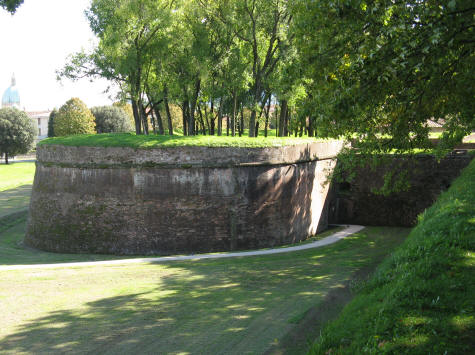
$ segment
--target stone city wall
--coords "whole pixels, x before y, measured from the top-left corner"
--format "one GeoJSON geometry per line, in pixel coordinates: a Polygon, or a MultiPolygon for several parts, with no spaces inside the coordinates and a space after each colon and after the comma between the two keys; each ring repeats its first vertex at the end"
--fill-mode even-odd
{"type": "Polygon", "coordinates": [[[37,165],[30,207],[30,212],[25,243],[33,247],[56,252],[130,254],[142,255],[153,254],[161,255],[181,253],[237,250],[270,247],[303,240],[327,227],[326,199],[329,185],[325,183],[327,174],[335,165],[333,158],[343,146],[338,140],[292,146],[269,148],[226,148],[184,147],[161,149],[106,148],[41,145],[37,147],[37,165]]]}
{"type": "Polygon", "coordinates": [[[440,193],[448,189],[454,179],[460,175],[462,169],[470,163],[472,156],[466,153],[450,155],[439,161],[434,157],[429,155],[423,155],[412,158],[396,157],[391,159],[385,164],[373,169],[368,166],[357,168],[352,181],[334,184],[331,193],[331,202],[329,212],[329,219],[330,223],[356,224],[378,226],[399,226],[410,227],[416,224],[418,215],[435,202],[440,193]],[[373,193],[373,189],[379,189],[383,184],[384,175],[390,170],[409,173],[407,179],[411,187],[405,191],[391,194],[387,196],[373,193]]]}

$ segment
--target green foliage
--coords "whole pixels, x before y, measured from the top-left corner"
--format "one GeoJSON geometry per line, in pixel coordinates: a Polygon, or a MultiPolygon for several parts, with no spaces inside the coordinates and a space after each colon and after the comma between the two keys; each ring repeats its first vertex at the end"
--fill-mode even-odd
{"type": "Polygon", "coordinates": [[[475,320],[473,315],[475,310],[473,270],[475,266],[475,162],[474,159],[447,192],[443,193],[434,205],[421,215],[418,224],[412,231],[406,242],[390,257],[383,263],[374,276],[367,284],[360,285],[360,293],[345,309],[339,317],[324,330],[312,350],[311,354],[357,354],[361,353],[424,354],[465,354],[473,350],[473,336],[475,329],[475,320]]]}
{"type": "Polygon", "coordinates": [[[427,119],[442,119],[446,131],[441,149],[450,148],[471,130],[475,128],[473,99],[475,95],[473,69],[475,65],[474,39],[475,33],[475,8],[467,1],[368,1],[311,1],[301,0],[294,3],[296,41],[304,63],[312,105],[318,109],[318,119],[322,134],[335,137],[342,135],[349,139],[356,138],[360,149],[368,151],[388,152],[394,149],[401,151],[429,147],[427,119]]]}
{"type": "Polygon", "coordinates": [[[6,10],[13,14],[16,10],[24,1],[25,0],[0,0],[0,7],[1,7],[6,10]]]}
{"type": "Polygon", "coordinates": [[[16,162],[12,164],[5,165],[0,168],[0,192],[14,188],[23,185],[29,185],[33,184],[33,182],[35,171],[35,162],[16,162]]]}
{"type": "Polygon", "coordinates": [[[54,124],[53,124],[55,136],[62,136],[80,134],[88,134],[95,133],[95,128],[94,117],[91,112],[81,100],[77,98],[72,98],[66,102],[63,106],[61,106],[54,118],[54,124]]]}
{"type": "Polygon", "coordinates": [[[5,154],[6,162],[8,162],[8,156],[13,156],[26,153],[33,148],[37,134],[37,128],[36,126],[26,113],[15,108],[2,108],[0,111],[0,154],[5,154]]]}
{"type": "Polygon", "coordinates": [[[99,107],[93,107],[91,111],[94,117],[96,125],[96,133],[113,133],[128,132],[133,130],[129,115],[125,111],[118,107],[114,106],[103,106],[99,107]]]}
{"type": "Polygon", "coordinates": [[[271,137],[266,139],[262,137],[255,139],[223,136],[219,137],[215,136],[187,136],[149,135],[149,136],[130,134],[101,134],[99,135],[79,135],[62,137],[48,138],[38,143],[40,145],[47,144],[52,145],[56,144],[70,146],[89,146],[112,147],[154,148],[166,148],[184,146],[230,147],[275,147],[316,142],[314,138],[271,137]]]}
{"type": "Polygon", "coordinates": [[[58,112],[56,108],[55,107],[51,113],[50,112],[48,123],[48,137],[53,137],[55,136],[54,131],[54,120],[57,113],[58,112]]]}

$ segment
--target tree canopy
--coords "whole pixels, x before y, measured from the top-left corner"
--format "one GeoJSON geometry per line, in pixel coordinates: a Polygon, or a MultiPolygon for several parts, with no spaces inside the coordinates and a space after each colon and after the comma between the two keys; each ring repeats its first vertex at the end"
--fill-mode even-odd
{"type": "Polygon", "coordinates": [[[60,136],[80,134],[90,134],[95,133],[95,126],[94,117],[91,112],[81,100],[77,98],[72,98],[59,108],[59,109],[55,115],[53,124],[55,136],[60,136]]]}
{"type": "Polygon", "coordinates": [[[0,7],[10,12],[10,13],[14,13],[19,6],[25,1],[23,0],[0,0],[0,7]]]}
{"type": "Polygon", "coordinates": [[[128,115],[124,110],[119,107],[115,106],[102,106],[90,108],[94,117],[96,125],[96,133],[112,133],[129,132],[133,129],[128,115]]]}
{"type": "Polygon", "coordinates": [[[356,0],[352,1],[220,0],[93,0],[87,14],[91,28],[100,40],[94,51],[75,53],[59,73],[60,77],[75,79],[83,77],[104,77],[120,85],[120,100],[129,100],[132,105],[136,132],[148,134],[151,127],[156,133],[173,133],[173,122],[170,112],[170,105],[180,106],[182,114],[181,128],[186,136],[199,133],[214,134],[243,134],[245,127],[251,137],[257,135],[260,128],[277,127],[279,135],[301,134],[335,137],[343,136],[357,143],[361,151],[408,151],[414,148],[430,147],[428,119],[440,121],[444,126],[443,147],[450,147],[474,127],[474,18],[475,8],[465,1],[402,1],[384,0],[378,1],[356,0]]]}
{"type": "Polygon", "coordinates": [[[8,158],[20,154],[26,153],[33,148],[37,134],[37,127],[26,113],[15,108],[0,108],[0,154],[5,156],[5,161],[8,165],[8,158]]]}
{"type": "Polygon", "coordinates": [[[444,142],[448,147],[458,141],[474,128],[474,102],[475,94],[473,70],[475,66],[475,7],[467,1],[349,1],[345,2],[326,0],[316,2],[300,1],[295,2],[295,29],[301,40],[297,42],[309,81],[308,91],[311,95],[312,106],[318,110],[319,124],[328,136],[342,136],[358,140],[360,148],[375,151],[406,150],[429,145],[427,120],[441,121],[445,129],[444,142]]]}

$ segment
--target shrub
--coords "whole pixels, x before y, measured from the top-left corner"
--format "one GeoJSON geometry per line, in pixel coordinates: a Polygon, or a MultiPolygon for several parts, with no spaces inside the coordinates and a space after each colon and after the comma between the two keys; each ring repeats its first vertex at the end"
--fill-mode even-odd
{"type": "Polygon", "coordinates": [[[48,137],[53,137],[55,136],[54,131],[54,119],[57,113],[58,112],[56,108],[50,113],[48,123],[48,137]]]}
{"type": "Polygon", "coordinates": [[[1,155],[5,154],[5,161],[8,165],[8,157],[26,153],[33,148],[37,134],[37,127],[26,113],[15,108],[2,108],[0,111],[0,153],[1,155]]]}
{"type": "Polygon", "coordinates": [[[97,133],[113,133],[128,132],[133,130],[130,119],[126,112],[119,107],[115,106],[102,106],[92,108],[91,111],[95,119],[97,133]]]}
{"type": "Polygon", "coordinates": [[[65,103],[58,111],[54,118],[54,122],[53,124],[55,136],[60,136],[80,134],[90,134],[95,133],[95,128],[94,117],[91,112],[81,100],[77,98],[72,98],[65,103]]]}

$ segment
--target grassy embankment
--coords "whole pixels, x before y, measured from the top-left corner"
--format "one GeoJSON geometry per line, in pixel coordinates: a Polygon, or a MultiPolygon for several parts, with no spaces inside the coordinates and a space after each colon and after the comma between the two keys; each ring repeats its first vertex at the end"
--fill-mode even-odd
{"type": "Polygon", "coordinates": [[[362,353],[421,354],[467,354],[474,350],[475,328],[474,310],[475,306],[475,165],[475,159],[463,172],[447,192],[443,193],[434,205],[424,213],[404,244],[379,267],[375,275],[361,290],[358,296],[348,305],[337,319],[326,327],[312,349],[311,354],[358,354],[362,353]]]}
{"type": "Polygon", "coordinates": [[[251,148],[268,147],[277,147],[287,145],[292,145],[315,142],[316,138],[302,137],[266,137],[261,136],[256,138],[242,137],[214,136],[184,136],[176,135],[172,136],[164,135],[137,135],[130,133],[122,134],[104,134],[82,135],[49,138],[41,141],[38,145],[51,144],[56,144],[70,146],[120,147],[126,147],[146,149],[149,148],[168,148],[182,146],[224,147],[247,147],[251,148]]]}

